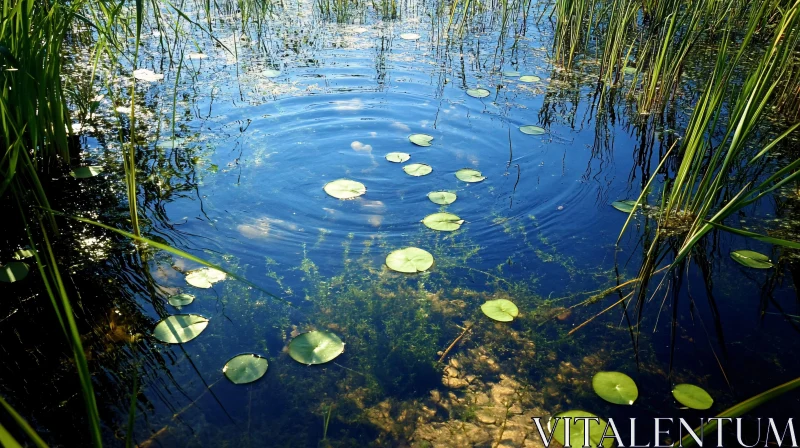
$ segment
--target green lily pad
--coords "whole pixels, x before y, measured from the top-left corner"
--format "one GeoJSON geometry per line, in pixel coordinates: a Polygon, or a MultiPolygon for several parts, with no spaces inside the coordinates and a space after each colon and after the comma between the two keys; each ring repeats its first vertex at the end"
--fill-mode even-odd
{"type": "Polygon", "coordinates": [[[615,404],[628,405],[632,405],[638,397],[638,389],[633,379],[621,372],[604,371],[596,373],[592,380],[592,385],[595,392],[602,398],[607,401],[615,404]]]}
{"type": "Polygon", "coordinates": [[[465,92],[470,96],[476,98],[483,98],[488,97],[491,93],[490,91],[482,88],[477,88],[473,89],[469,89],[465,92]]]}
{"type": "Polygon", "coordinates": [[[518,129],[523,133],[529,135],[541,135],[546,133],[545,129],[539,126],[531,125],[524,125],[526,126],[522,126],[518,129]]]}
{"type": "Polygon", "coordinates": [[[268,360],[260,355],[252,353],[247,353],[235,356],[228,361],[222,369],[223,373],[229,380],[235,384],[245,384],[253,382],[264,376],[268,368],[268,360]]]}
{"type": "Polygon", "coordinates": [[[411,142],[418,146],[426,147],[430,146],[430,142],[434,139],[432,136],[425,134],[411,134],[408,138],[411,142]]]}
{"type": "Polygon", "coordinates": [[[15,260],[21,260],[34,257],[35,253],[29,248],[23,248],[13,252],[15,253],[11,256],[15,260]]]}
{"type": "Polygon", "coordinates": [[[620,201],[616,201],[611,204],[614,208],[620,211],[629,214],[633,210],[636,205],[637,200],[622,200],[620,201]]]}
{"type": "Polygon", "coordinates": [[[420,38],[420,35],[416,33],[402,33],[401,35],[400,33],[400,38],[406,40],[416,40],[420,38]]]}
{"type": "Polygon", "coordinates": [[[518,81],[531,83],[533,82],[537,82],[541,80],[541,78],[537,76],[531,75],[524,75],[526,76],[521,76],[518,81]]]}
{"type": "Polygon", "coordinates": [[[454,231],[460,228],[465,221],[456,215],[449,213],[441,212],[439,213],[434,213],[425,217],[421,222],[426,226],[434,230],[445,231],[454,231]]]}
{"type": "Polygon", "coordinates": [[[408,174],[412,176],[417,177],[423,176],[432,173],[432,168],[426,164],[416,163],[414,164],[410,164],[403,167],[403,170],[408,174]]]}
{"type": "Polygon", "coordinates": [[[24,279],[29,274],[29,266],[25,263],[18,261],[14,261],[0,267],[0,282],[11,283],[24,279]]]}
{"type": "MultiPolygon", "coordinates": [[[[584,446],[585,438],[585,420],[573,420],[578,417],[598,418],[598,421],[592,420],[588,420],[589,424],[589,438],[592,447],[596,447],[600,444],[607,422],[593,414],[582,410],[573,410],[557,414],[548,421],[548,432],[552,433],[554,438],[561,444],[566,445],[564,435],[564,418],[569,417],[570,428],[569,429],[569,445],[576,448],[584,446]],[[557,421],[555,417],[559,418],[557,421]]],[[[610,428],[608,433],[603,441],[602,447],[613,445],[613,439],[608,438],[614,434],[610,428]]]]}
{"type": "Polygon", "coordinates": [[[359,182],[347,179],[339,179],[334,181],[327,183],[323,188],[326,193],[331,196],[338,199],[345,200],[353,199],[366,193],[366,189],[365,185],[359,182]]]}
{"type": "Polygon", "coordinates": [[[188,342],[195,338],[206,329],[209,320],[203,316],[192,314],[182,314],[169,316],[158,323],[153,332],[153,336],[162,342],[176,344],[188,342]]]}
{"type": "Polygon", "coordinates": [[[77,179],[89,178],[97,175],[104,170],[102,166],[84,166],[74,168],[70,173],[71,176],[77,179]]]}
{"type": "Polygon", "coordinates": [[[436,191],[434,192],[430,192],[427,196],[432,202],[441,205],[447,205],[451,204],[456,201],[457,197],[455,193],[444,191],[436,191]]]}
{"type": "Polygon", "coordinates": [[[480,171],[474,169],[468,168],[464,168],[457,171],[454,175],[460,180],[470,183],[482,182],[485,178],[480,171]]]}
{"type": "Polygon", "coordinates": [[[385,263],[392,270],[405,273],[414,273],[426,271],[433,265],[434,260],[432,255],[425,250],[414,247],[409,247],[403,249],[395,250],[387,255],[385,263]]]}
{"type": "Polygon", "coordinates": [[[210,268],[201,268],[188,272],[185,278],[188,283],[193,286],[204,289],[211,288],[213,284],[223,280],[226,278],[226,273],[210,268]]]}
{"type": "Polygon", "coordinates": [[[635,75],[637,72],[638,71],[636,67],[628,66],[627,66],[623,69],[623,73],[629,75],[635,75]]]}
{"type": "Polygon", "coordinates": [[[289,355],[295,360],[301,363],[310,365],[327,363],[340,355],[344,350],[344,344],[340,338],[334,333],[327,331],[311,331],[297,336],[289,343],[288,347],[289,355]]]}
{"type": "Polygon", "coordinates": [[[385,155],[386,161],[397,163],[404,163],[410,159],[410,155],[406,153],[400,152],[392,152],[385,155]]]}
{"type": "Polygon", "coordinates": [[[520,77],[520,72],[516,71],[503,71],[502,74],[503,76],[508,77],[520,77]]]}
{"type": "Polygon", "coordinates": [[[272,78],[280,76],[281,72],[279,70],[271,69],[267,69],[262,73],[264,77],[268,78],[272,78]]]}
{"type": "Polygon", "coordinates": [[[178,307],[185,306],[190,304],[195,300],[195,296],[190,294],[184,293],[173,295],[168,298],[168,303],[173,306],[178,307]]]}
{"type": "Polygon", "coordinates": [[[759,269],[768,269],[774,267],[768,256],[760,253],[748,250],[738,250],[730,253],[731,258],[741,264],[747,267],[759,269]]]}
{"type": "Polygon", "coordinates": [[[692,409],[703,410],[709,409],[713,404],[713,398],[703,389],[697,386],[689,384],[678,384],[673,388],[672,393],[676,400],[683,405],[692,409]]]}
{"type": "Polygon", "coordinates": [[[506,299],[498,299],[494,300],[490,300],[481,305],[481,309],[486,316],[494,320],[502,322],[511,322],[519,313],[517,306],[512,302],[506,299]]]}

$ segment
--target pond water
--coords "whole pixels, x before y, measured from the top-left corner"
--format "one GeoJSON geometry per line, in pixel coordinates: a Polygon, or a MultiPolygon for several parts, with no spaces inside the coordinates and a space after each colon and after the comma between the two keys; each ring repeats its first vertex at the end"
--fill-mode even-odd
{"type": "MultiPolygon", "coordinates": [[[[794,344],[798,325],[776,313],[796,311],[796,293],[786,266],[773,273],[746,269],[729,258],[729,251],[744,248],[770,253],[770,246],[731,235],[716,235],[705,259],[688,269],[675,296],[666,288],[649,300],[637,351],[623,309],[615,306],[573,334],[567,334],[623,297],[615,293],[588,306],[571,307],[636,275],[645,245],[645,218],[639,214],[619,245],[615,244],[627,216],[611,206],[612,201],[635,198],[691,111],[681,111],[668,126],[638,117],[617,91],[598,106],[590,58],[568,73],[552,64],[552,25],[534,5],[506,29],[492,13],[449,36],[441,31],[448,21],[422,2],[402,5],[399,19],[383,21],[372,9],[357,10],[341,24],[321,17],[312,4],[300,3],[241,31],[241,14],[214,18],[212,39],[198,30],[174,44],[171,30],[147,27],[139,66],[165,75],[163,81],[138,81],[140,211],[144,234],[212,262],[249,281],[229,277],[207,289],[187,285],[185,275],[200,265],[164,251],[134,247],[110,233],[91,229],[69,261],[71,275],[94,300],[87,315],[86,342],[109,447],[123,444],[134,375],[139,379],[134,439],[142,446],[540,446],[531,418],[579,408],[604,417],[711,417],[734,403],[794,378],[799,367],[794,344]],[[334,331],[345,343],[344,353],[330,363],[308,367],[293,360],[285,348],[293,336],[312,329],[334,331]],[[600,370],[624,371],[638,382],[639,398],[633,406],[613,406],[593,394],[591,377],[600,370]],[[202,315],[210,321],[200,336],[183,345],[164,345],[149,336],[160,319],[181,312],[202,315]],[[222,368],[233,355],[252,352],[268,359],[266,376],[250,385],[235,385],[225,379],[222,368]],[[390,251],[411,246],[428,250],[436,261],[430,270],[412,276],[391,271],[384,263],[390,251]],[[685,382],[703,386],[716,400],[710,411],[687,411],[671,397],[671,385],[685,382]],[[511,323],[495,323],[481,313],[480,304],[501,297],[516,303],[520,315],[511,323]],[[332,198],[322,187],[340,177],[364,183],[367,192],[351,201],[332,198]],[[420,220],[441,210],[465,220],[455,232],[432,231],[420,220]],[[455,192],[458,200],[445,207],[430,202],[428,192],[455,192]],[[478,169],[486,180],[467,184],[454,176],[462,168],[478,169]],[[403,165],[426,163],[433,172],[417,178],[404,173],[403,165]],[[165,300],[177,293],[193,294],[196,300],[178,309],[165,300]],[[430,147],[417,146],[408,140],[416,132],[433,136],[430,147]],[[410,154],[408,162],[394,164],[384,158],[390,151],[410,154]],[[544,134],[528,135],[518,129],[526,125],[542,126],[544,134]],[[466,94],[475,87],[489,90],[483,99],[466,94]],[[530,83],[503,71],[539,77],[530,83]],[[672,314],[677,316],[672,360],[672,314]]],[[[69,212],[125,227],[121,161],[115,135],[128,118],[111,118],[117,104],[110,95],[99,101],[100,123],[82,128],[80,162],[106,168],[97,178],[67,181],[69,196],[85,193],[66,206],[69,212]]],[[[33,362],[21,347],[42,335],[2,343],[18,365],[4,368],[3,380],[47,366],[63,370],[42,392],[14,392],[21,383],[8,379],[10,396],[43,426],[62,418],[49,428],[51,439],[83,441],[82,402],[70,378],[67,354],[33,362]],[[20,400],[40,394],[43,411],[20,400]]],[[[798,397],[788,394],[752,415],[786,418],[800,410],[798,397]]],[[[763,203],[741,220],[771,220],[782,211],[772,203],[763,203]]],[[[9,315],[2,331],[4,342],[30,318],[9,315]]],[[[23,306],[28,290],[16,289],[23,306]]]]}

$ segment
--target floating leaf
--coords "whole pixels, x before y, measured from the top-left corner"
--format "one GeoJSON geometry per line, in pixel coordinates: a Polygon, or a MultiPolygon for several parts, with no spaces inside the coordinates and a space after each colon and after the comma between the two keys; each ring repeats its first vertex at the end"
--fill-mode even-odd
{"type": "Polygon", "coordinates": [[[636,67],[628,66],[627,66],[623,69],[623,73],[629,75],[635,75],[637,72],[638,71],[636,67]]]}
{"type": "Polygon", "coordinates": [[[432,255],[425,250],[414,247],[409,247],[402,249],[396,250],[387,255],[386,260],[386,265],[391,269],[399,272],[408,273],[414,273],[426,271],[433,265],[434,260],[432,255]]]}
{"type": "Polygon", "coordinates": [[[253,382],[261,378],[266,372],[268,368],[268,360],[260,355],[252,353],[248,353],[238,355],[230,359],[222,369],[223,373],[229,380],[235,384],[245,384],[253,382]]]}
{"type": "Polygon", "coordinates": [[[607,425],[605,420],[585,411],[579,410],[573,410],[557,414],[548,421],[548,432],[552,433],[554,438],[562,445],[566,445],[564,435],[564,418],[570,418],[569,439],[569,444],[573,447],[583,447],[585,440],[585,427],[584,422],[588,422],[589,428],[589,434],[590,446],[595,447],[600,446],[601,440],[603,448],[607,444],[610,448],[614,443],[608,438],[615,433],[610,428],[604,439],[603,434],[607,425]],[[587,417],[593,420],[575,420],[576,417],[587,417]]]}
{"type": "Polygon", "coordinates": [[[226,277],[226,273],[210,268],[202,268],[188,272],[185,278],[190,285],[200,288],[211,288],[214,283],[224,280],[226,277]]]}
{"type": "Polygon", "coordinates": [[[180,293],[182,294],[173,295],[168,298],[168,303],[173,306],[177,307],[184,306],[191,304],[195,300],[195,296],[190,294],[184,293],[180,293]]]}
{"type": "Polygon", "coordinates": [[[672,392],[673,395],[678,402],[689,408],[700,410],[705,410],[710,408],[713,404],[713,399],[705,390],[697,386],[689,384],[680,384],[675,386],[672,392]]]}
{"type": "Polygon", "coordinates": [[[621,372],[606,371],[595,374],[592,380],[592,386],[597,395],[607,401],[615,404],[628,405],[632,405],[638,397],[638,389],[633,379],[621,372]]]}
{"type": "Polygon", "coordinates": [[[301,363],[310,365],[315,364],[322,364],[331,361],[340,355],[344,350],[344,344],[336,334],[328,331],[311,331],[299,335],[290,341],[288,347],[289,355],[295,360],[301,363]]]}
{"type": "Polygon", "coordinates": [[[494,300],[490,300],[481,305],[481,309],[486,316],[494,320],[502,322],[508,322],[513,321],[514,318],[518,316],[519,311],[516,305],[512,302],[506,299],[496,299],[494,300]]]}
{"type": "Polygon", "coordinates": [[[432,173],[432,168],[426,164],[417,163],[413,164],[410,164],[403,167],[403,170],[409,175],[417,177],[426,175],[432,173]]]}
{"type": "Polygon", "coordinates": [[[353,199],[366,193],[366,187],[361,183],[356,181],[345,179],[339,179],[328,183],[323,187],[324,191],[329,195],[335,198],[344,200],[353,199]]]}
{"type": "Polygon", "coordinates": [[[516,71],[503,71],[502,74],[503,76],[508,77],[518,77],[521,75],[520,72],[516,71]]]}
{"type": "Polygon", "coordinates": [[[148,82],[153,82],[161,80],[164,78],[164,74],[157,74],[152,71],[148,69],[138,69],[133,71],[133,75],[136,79],[148,82]]]}
{"type": "Polygon", "coordinates": [[[521,76],[518,81],[525,82],[530,82],[528,83],[537,82],[541,80],[541,78],[540,77],[531,75],[524,75],[526,76],[521,76]]]}
{"type": "Polygon", "coordinates": [[[18,261],[14,261],[0,267],[0,282],[11,283],[24,279],[29,274],[29,266],[25,263],[18,261]]]}
{"type": "Polygon", "coordinates": [[[413,143],[419,146],[426,147],[430,146],[430,142],[434,139],[432,136],[425,134],[412,134],[407,138],[413,143]]]}
{"type": "Polygon", "coordinates": [[[203,53],[190,53],[186,55],[186,58],[190,60],[196,60],[205,59],[209,56],[203,53]]]}
{"type": "Polygon", "coordinates": [[[398,163],[402,163],[407,161],[410,159],[410,155],[406,153],[400,152],[393,152],[389,153],[385,156],[386,160],[391,162],[398,163]]]}
{"type": "Polygon", "coordinates": [[[77,179],[88,178],[93,177],[97,175],[104,170],[102,166],[84,166],[74,168],[70,173],[71,176],[77,179]]]}
{"type": "Polygon", "coordinates": [[[263,72],[263,76],[267,78],[274,78],[280,76],[281,72],[279,70],[271,69],[267,69],[263,72]]]}
{"type": "Polygon", "coordinates": [[[445,231],[454,231],[460,228],[464,221],[464,220],[454,214],[441,212],[439,213],[435,213],[427,216],[421,221],[426,226],[434,230],[445,231]]]}
{"type": "Polygon", "coordinates": [[[162,342],[175,344],[187,342],[195,338],[204,331],[208,324],[209,320],[203,316],[192,314],[181,314],[167,317],[159,322],[156,326],[153,332],[153,336],[162,342]]]}
{"type": "Polygon", "coordinates": [[[484,180],[485,178],[480,171],[474,169],[468,168],[464,168],[457,171],[454,175],[460,180],[470,183],[480,182],[484,180]]]}
{"type": "Polygon", "coordinates": [[[23,248],[14,252],[12,256],[13,259],[17,260],[21,260],[29,258],[34,257],[35,254],[31,249],[27,248],[23,248]]]}
{"type": "Polygon", "coordinates": [[[619,201],[616,201],[611,204],[614,208],[620,211],[625,213],[629,213],[633,210],[636,205],[636,200],[623,200],[619,201]]]}
{"type": "Polygon", "coordinates": [[[454,193],[445,191],[436,191],[434,192],[430,192],[427,196],[432,202],[441,205],[448,205],[454,203],[458,196],[454,193]]]}
{"type": "Polygon", "coordinates": [[[774,267],[768,256],[760,253],[748,250],[738,250],[730,253],[731,258],[743,265],[747,267],[761,269],[768,269],[774,267]]]}
{"type": "Polygon", "coordinates": [[[482,88],[477,88],[473,89],[469,89],[465,92],[470,96],[476,98],[484,98],[490,95],[491,93],[490,91],[482,88]]]}
{"type": "Polygon", "coordinates": [[[420,35],[416,33],[402,33],[401,35],[400,33],[400,38],[406,40],[416,40],[420,38],[420,35]]]}
{"type": "Polygon", "coordinates": [[[531,125],[524,125],[526,126],[522,126],[518,129],[523,133],[529,135],[541,135],[546,133],[545,129],[539,126],[531,125]]]}

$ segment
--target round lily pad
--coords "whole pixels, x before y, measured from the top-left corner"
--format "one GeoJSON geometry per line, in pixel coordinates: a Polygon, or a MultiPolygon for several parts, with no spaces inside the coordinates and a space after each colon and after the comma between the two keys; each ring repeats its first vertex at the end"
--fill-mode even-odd
{"type": "Polygon", "coordinates": [[[526,126],[522,126],[518,129],[523,133],[529,135],[541,135],[546,133],[545,129],[539,126],[531,125],[524,125],[526,126]]]}
{"type": "Polygon", "coordinates": [[[697,386],[689,384],[677,384],[672,391],[673,395],[678,402],[691,409],[704,410],[709,409],[713,404],[713,398],[703,389],[697,386]]]}
{"type": "Polygon", "coordinates": [[[133,75],[136,79],[148,82],[153,82],[161,80],[164,78],[164,74],[158,74],[148,69],[138,69],[133,71],[133,75]]]}
{"type": "Polygon", "coordinates": [[[228,361],[222,369],[223,373],[229,380],[235,384],[245,384],[253,382],[264,376],[268,368],[268,360],[260,355],[252,353],[247,353],[235,356],[228,361]]]}
{"type": "Polygon", "coordinates": [[[468,168],[464,168],[457,171],[454,175],[460,180],[470,183],[480,182],[486,179],[479,171],[474,169],[468,168]]]}
{"type": "Polygon", "coordinates": [[[481,88],[477,88],[473,89],[469,89],[465,92],[470,96],[476,98],[483,98],[488,97],[491,93],[489,90],[481,88]]]}
{"type": "Polygon", "coordinates": [[[77,179],[89,178],[97,175],[104,170],[102,166],[84,166],[74,168],[70,173],[71,176],[77,179]]]}
{"type": "Polygon", "coordinates": [[[386,265],[391,269],[399,272],[408,273],[414,273],[426,271],[433,265],[434,260],[432,255],[425,250],[414,247],[409,247],[402,249],[396,250],[387,255],[386,260],[386,265]]]}
{"type": "Polygon", "coordinates": [[[524,75],[526,76],[521,76],[518,81],[531,83],[533,82],[537,82],[541,80],[541,78],[537,76],[531,75],[524,75]]]}
{"type": "Polygon", "coordinates": [[[24,279],[29,274],[29,267],[25,262],[15,261],[0,267],[0,282],[11,283],[24,279]]]}
{"type": "Polygon", "coordinates": [[[636,200],[623,200],[619,201],[615,201],[611,203],[612,207],[622,212],[626,213],[630,213],[634,208],[636,204],[636,200]]]}
{"type": "Polygon", "coordinates": [[[179,314],[170,316],[160,321],[156,326],[153,332],[153,336],[162,342],[175,344],[188,342],[195,338],[206,329],[209,320],[203,316],[192,314],[179,314]]]}
{"type": "Polygon", "coordinates": [[[400,33],[400,38],[406,40],[416,40],[420,38],[420,35],[416,33],[402,33],[401,35],[400,33]]]}
{"type": "Polygon", "coordinates": [[[211,288],[213,284],[223,280],[226,278],[226,273],[210,268],[201,268],[189,272],[185,278],[188,283],[193,286],[204,289],[211,288]]]}
{"type": "Polygon", "coordinates": [[[520,72],[516,71],[503,71],[502,74],[503,76],[508,77],[518,77],[521,75],[520,72]]]}
{"type": "Polygon", "coordinates": [[[638,71],[636,67],[628,66],[627,66],[623,69],[623,73],[627,75],[635,75],[637,72],[638,71]]]}
{"type": "Polygon", "coordinates": [[[754,251],[746,250],[738,250],[730,253],[731,258],[741,264],[747,267],[759,269],[768,269],[774,267],[768,256],[754,251]]]}
{"type": "Polygon", "coordinates": [[[607,401],[615,404],[628,405],[632,405],[638,397],[638,389],[633,379],[621,372],[605,371],[596,373],[592,380],[592,385],[595,392],[602,398],[607,401]]]}
{"type": "Polygon", "coordinates": [[[434,192],[430,192],[427,196],[431,202],[441,205],[448,205],[454,203],[458,196],[454,193],[445,191],[436,191],[434,192]]]}
{"type": "Polygon", "coordinates": [[[407,161],[410,159],[410,155],[406,153],[400,152],[392,152],[385,155],[387,161],[398,163],[402,163],[407,161]]]}
{"type": "Polygon", "coordinates": [[[426,226],[434,230],[445,231],[454,231],[460,228],[464,221],[463,219],[454,214],[443,212],[430,214],[421,221],[426,226]]]}
{"type": "Polygon", "coordinates": [[[295,360],[301,363],[310,365],[327,363],[340,355],[344,350],[344,344],[336,334],[328,331],[311,331],[297,336],[289,343],[288,347],[289,355],[295,360]]]}
{"type": "Polygon", "coordinates": [[[519,313],[517,306],[512,302],[506,299],[497,299],[493,300],[490,300],[481,305],[481,309],[486,316],[494,320],[502,322],[511,322],[519,313]]]}
{"type": "Polygon", "coordinates": [[[345,200],[353,199],[366,193],[366,189],[365,185],[359,182],[347,179],[339,179],[334,181],[327,183],[323,188],[326,193],[331,196],[338,199],[345,200]]]}
{"type": "Polygon", "coordinates": [[[425,134],[411,134],[408,138],[411,142],[418,146],[426,147],[430,146],[430,142],[434,139],[432,136],[425,134]]]}
{"type": "Polygon", "coordinates": [[[557,414],[548,421],[548,432],[552,433],[554,438],[562,445],[566,445],[564,435],[564,418],[569,417],[570,428],[569,429],[569,445],[576,447],[584,447],[585,431],[584,420],[575,420],[576,417],[598,418],[598,420],[588,420],[589,424],[589,438],[591,446],[594,447],[600,446],[601,438],[603,442],[602,447],[613,445],[613,440],[607,437],[614,435],[613,430],[609,429],[606,439],[602,438],[607,422],[593,414],[582,410],[573,410],[557,414]]]}
{"type": "Polygon", "coordinates": [[[173,295],[168,298],[168,303],[173,306],[178,307],[185,306],[190,304],[195,300],[195,296],[190,294],[184,293],[173,295]]]}
{"type": "Polygon", "coordinates": [[[273,69],[267,69],[262,73],[264,77],[268,78],[272,78],[280,76],[281,72],[279,70],[273,69]]]}
{"type": "Polygon", "coordinates": [[[403,167],[403,170],[408,174],[412,176],[417,177],[423,176],[431,173],[432,169],[429,165],[425,164],[417,163],[413,163],[415,164],[410,164],[403,167]]]}

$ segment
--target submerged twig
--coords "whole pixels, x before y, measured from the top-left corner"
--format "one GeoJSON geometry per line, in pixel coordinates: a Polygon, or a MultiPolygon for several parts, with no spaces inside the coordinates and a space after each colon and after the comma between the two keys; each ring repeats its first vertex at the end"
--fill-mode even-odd
{"type": "Polygon", "coordinates": [[[448,354],[455,346],[466,334],[473,326],[473,324],[468,324],[461,333],[447,348],[443,353],[437,362],[442,362],[448,354]]]}

